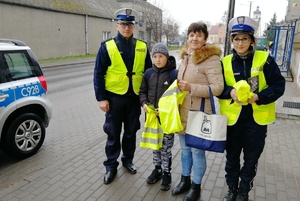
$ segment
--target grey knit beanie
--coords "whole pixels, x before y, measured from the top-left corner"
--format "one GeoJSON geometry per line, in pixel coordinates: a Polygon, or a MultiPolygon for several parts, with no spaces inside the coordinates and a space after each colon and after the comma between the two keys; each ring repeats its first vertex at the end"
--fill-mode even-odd
{"type": "Polygon", "coordinates": [[[158,44],[155,44],[152,50],[152,56],[157,53],[159,53],[164,54],[167,58],[169,57],[169,53],[168,48],[165,44],[161,43],[156,43],[158,44]]]}

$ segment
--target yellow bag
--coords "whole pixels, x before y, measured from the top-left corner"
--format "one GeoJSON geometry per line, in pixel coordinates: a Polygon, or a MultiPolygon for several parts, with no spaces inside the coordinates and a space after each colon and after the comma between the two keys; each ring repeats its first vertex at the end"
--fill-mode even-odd
{"type": "Polygon", "coordinates": [[[163,129],[164,134],[170,134],[182,131],[183,129],[182,123],[180,118],[178,105],[182,104],[186,95],[187,91],[183,91],[179,90],[177,80],[175,80],[164,93],[160,99],[158,103],[158,108],[161,125],[162,130],[163,129]]]}
{"type": "Polygon", "coordinates": [[[251,88],[249,84],[244,80],[241,80],[239,81],[232,86],[236,89],[236,91],[238,99],[241,103],[242,105],[246,105],[249,103],[247,102],[249,98],[252,98],[254,94],[250,91],[251,88]]]}
{"type": "Polygon", "coordinates": [[[146,105],[147,111],[146,121],[144,125],[144,131],[142,134],[142,138],[140,144],[141,147],[144,148],[149,148],[154,150],[158,150],[162,147],[162,143],[164,134],[159,123],[155,110],[146,105]]]}

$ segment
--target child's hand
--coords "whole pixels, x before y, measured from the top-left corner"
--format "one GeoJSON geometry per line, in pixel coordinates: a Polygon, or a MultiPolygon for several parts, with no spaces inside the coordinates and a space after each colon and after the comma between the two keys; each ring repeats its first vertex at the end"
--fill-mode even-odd
{"type": "Polygon", "coordinates": [[[148,111],[146,106],[148,105],[146,104],[144,104],[143,107],[144,112],[147,113],[148,111]]]}

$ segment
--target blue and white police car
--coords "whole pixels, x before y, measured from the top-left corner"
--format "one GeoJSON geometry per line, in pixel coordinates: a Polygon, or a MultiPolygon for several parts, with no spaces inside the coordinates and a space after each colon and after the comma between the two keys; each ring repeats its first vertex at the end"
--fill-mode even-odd
{"type": "Polygon", "coordinates": [[[0,133],[0,147],[5,153],[18,158],[26,158],[35,154],[40,148],[44,141],[47,127],[51,118],[52,110],[51,104],[46,95],[47,91],[47,84],[36,58],[30,48],[23,42],[18,40],[4,39],[0,39],[0,133]]]}

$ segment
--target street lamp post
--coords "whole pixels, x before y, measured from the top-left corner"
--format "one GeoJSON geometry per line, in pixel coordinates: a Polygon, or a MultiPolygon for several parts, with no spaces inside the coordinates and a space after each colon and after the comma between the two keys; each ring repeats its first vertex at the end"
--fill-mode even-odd
{"type": "Polygon", "coordinates": [[[228,26],[229,22],[233,17],[234,16],[235,0],[229,0],[228,16],[227,19],[227,28],[225,40],[224,51],[224,56],[228,55],[230,53],[231,47],[230,42],[230,38],[228,26]]]}
{"type": "Polygon", "coordinates": [[[250,17],[251,17],[251,13],[252,5],[252,1],[250,1],[249,16],[250,17]]]}
{"type": "Polygon", "coordinates": [[[250,5],[251,6],[244,4],[239,4],[245,6],[249,6],[249,17],[251,17],[252,5],[252,1],[249,1],[250,5]]]}

